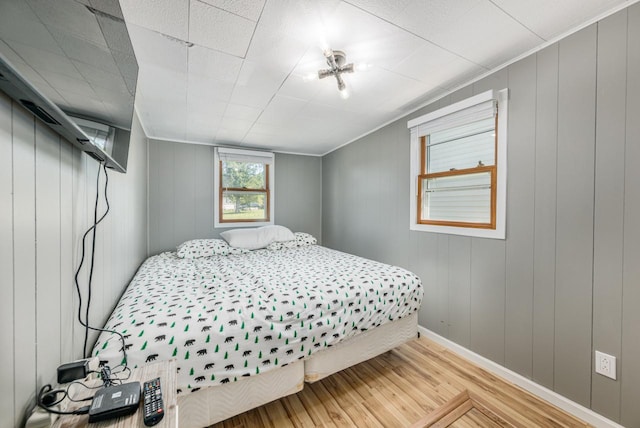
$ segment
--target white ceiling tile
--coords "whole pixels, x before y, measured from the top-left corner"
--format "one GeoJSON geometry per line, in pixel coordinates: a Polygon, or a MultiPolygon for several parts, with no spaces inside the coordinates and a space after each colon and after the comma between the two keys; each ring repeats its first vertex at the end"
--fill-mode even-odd
{"type": "Polygon", "coordinates": [[[189,17],[189,0],[120,0],[120,4],[127,23],[136,25],[186,41],[188,39],[189,17]]]}
{"type": "Polygon", "coordinates": [[[124,92],[128,97],[129,93],[126,90],[122,76],[119,74],[115,74],[109,73],[97,67],[77,61],[72,61],[75,67],[82,76],[92,87],[100,87],[105,88],[112,92],[117,91],[118,89],[126,91],[124,92]]]}
{"type": "Polygon", "coordinates": [[[50,30],[53,37],[61,47],[66,56],[73,60],[82,61],[112,74],[118,74],[120,71],[113,59],[111,52],[105,46],[97,45],[85,40],[83,40],[67,33],[54,30],[50,30]]]}
{"type": "Polygon", "coordinates": [[[349,3],[374,15],[383,19],[393,21],[406,7],[412,0],[349,0],[349,3]]]}
{"type": "Polygon", "coordinates": [[[57,54],[62,54],[62,51],[47,29],[41,22],[27,3],[22,0],[2,0],[0,3],[0,38],[6,42],[13,41],[26,45],[57,54]]]}
{"type": "Polygon", "coordinates": [[[96,23],[96,17],[85,5],[75,2],[58,1],[54,2],[47,0],[27,0],[27,1],[35,13],[42,22],[46,22],[46,27],[50,30],[55,29],[55,30],[69,34],[97,45],[107,46],[100,28],[96,23]]]}
{"type": "Polygon", "coordinates": [[[301,42],[310,47],[314,46],[321,51],[327,43],[331,43],[332,39],[348,29],[344,29],[333,24],[332,16],[337,6],[341,4],[341,0],[319,0],[309,1],[289,0],[267,1],[258,24],[270,33],[281,33],[301,42]]]}
{"type": "Polygon", "coordinates": [[[190,76],[195,76],[227,83],[234,84],[238,77],[243,61],[238,57],[196,45],[188,49],[188,68],[190,76]]]}
{"type": "Polygon", "coordinates": [[[261,108],[265,107],[277,92],[286,77],[285,73],[266,68],[261,67],[261,64],[246,60],[244,62],[231,98],[232,103],[261,108]]]}
{"type": "Polygon", "coordinates": [[[275,31],[261,22],[257,25],[255,33],[252,38],[250,46],[246,56],[247,60],[261,63],[263,67],[268,68],[282,72],[288,73],[300,62],[308,48],[307,44],[280,31],[275,31]]]}
{"type": "Polygon", "coordinates": [[[128,29],[140,69],[142,69],[150,65],[171,70],[177,72],[184,73],[183,79],[186,78],[187,66],[187,45],[181,41],[136,25],[129,25],[128,29]]]}
{"type": "Polygon", "coordinates": [[[453,27],[457,27],[459,19],[480,3],[487,0],[432,0],[428,1],[420,0],[410,0],[404,10],[393,19],[394,23],[422,37],[426,40],[431,40],[436,36],[448,30],[453,27]]]}
{"type": "Polygon", "coordinates": [[[189,29],[189,41],[199,45],[222,51],[226,53],[240,57],[244,57],[247,51],[255,26],[255,22],[196,0],[190,0],[190,6],[189,29]]]}
{"type": "MultiPolygon", "coordinates": [[[[329,42],[332,49],[342,50],[346,53],[348,62],[372,64],[377,67],[391,69],[396,63],[415,51],[425,42],[418,37],[405,31],[390,23],[376,18],[370,14],[345,3],[340,3],[332,17],[335,26],[343,30],[338,38],[329,42]]],[[[318,50],[318,55],[322,58],[322,51],[318,50]]]]}
{"type": "Polygon", "coordinates": [[[233,92],[234,85],[231,83],[222,82],[202,77],[192,76],[190,75],[188,79],[188,86],[190,97],[192,93],[194,98],[198,98],[206,100],[209,102],[221,102],[226,104],[230,99],[233,92]]]}
{"type": "Polygon", "coordinates": [[[464,59],[430,43],[424,43],[421,47],[401,61],[396,64],[392,71],[425,83],[442,87],[446,87],[450,86],[452,82],[460,82],[460,76],[467,77],[474,73],[479,74],[487,70],[478,66],[472,62],[464,59]]]}
{"type": "Polygon", "coordinates": [[[53,72],[65,75],[75,79],[81,79],[83,78],[69,58],[67,56],[55,54],[12,41],[7,41],[10,46],[23,60],[37,70],[45,72],[53,72]]]}
{"type": "Polygon", "coordinates": [[[259,118],[257,124],[273,126],[278,129],[294,120],[307,103],[309,101],[280,95],[276,95],[264,110],[259,118]]]}
{"type": "Polygon", "coordinates": [[[80,95],[90,99],[99,99],[89,84],[82,78],[73,78],[66,75],[44,70],[38,70],[38,72],[51,86],[56,88],[61,95],[66,99],[68,95],[80,95]]]}
{"type": "Polygon", "coordinates": [[[535,1],[521,0],[492,0],[496,5],[521,22],[541,37],[548,40],[586,21],[607,11],[620,4],[620,0],[539,0],[535,1]]]}
{"type": "Polygon", "coordinates": [[[491,68],[532,48],[542,43],[541,39],[490,2],[481,2],[458,19],[454,25],[431,38],[434,43],[480,65],[491,68]]]}
{"type": "Polygon", "coordinates": [[[201,143],[214,143],[219,126],[222,122],[222,116],[213,115],[201,110],[198,111],[190,112],[187,116],[186,140],[201,143]]]}
{"type": "Polygon", "coordinates": [[[257,21],[261,13],[264,6],[265,0],[200,0],[206,3],[234,14],[249,19],[253,21],[257,21]]]}
{"type": "Polygon", "coordinates": [[[258,108],[230,103],[227,106],[224,116],[225,119],[237,119],[247,121],[253,123],[259,117],[263,110],[262,108],[258,108]]]}
{"type": "Polygon", "coordinates": [[[233,143],[237,144],[242,142],[250,127],[250,124],[239,122],[237,122],[232,125],[231,124],[227,125],[225,122],[225,127],[218,129],[216,136],[215,141],[219,143],[233,143]]]}

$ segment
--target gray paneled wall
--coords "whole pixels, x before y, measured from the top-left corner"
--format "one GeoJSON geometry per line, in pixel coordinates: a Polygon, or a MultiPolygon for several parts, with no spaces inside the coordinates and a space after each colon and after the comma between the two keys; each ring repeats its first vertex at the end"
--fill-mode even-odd
{"type": "MultiPolygon", "coordinates": [[[[79,151],[0,92],[0,290],[0,326],[2,349],[0,358],[0,427],[20,426],[27,407],[33,406],[36,389],[55,380],[57,365],[82,357],[83,331],[76,318],[77,298],[74,292],[73,274],[80,257],[80,239],[93,217],[98,163],[79,151]]],[[[146,137],[135,117],[129,159],[129,171],[126,175],[111,172],[109,179],[110,214],[98,228],[90,323],[97,326],[103,325],[124,288],[146,255],[146,137]]],[[[87,269],[81,273],[82,289],[86,296],[87,269]]],[[[90,344],[96,339],[92,333],[90,344]]]]}
{"type": "Polygon", "coordinates": [[[323,245],[407,267],[421,276],[427,293],[420,314],[421,325],[627,426],[640,426],[640,226],[640,106],[640,4],[637,4],[464,88],[323,158],[323,245]],[[508,164],[507,239],[502,241],[409,231],[409,133],[405,126],[408,120],[483,91],[510,88],[508,164]],[[593,372],[593,351],[597,349],[618,357],[618,381],[607,379],[593,372]]]}
{"type": "MultiPolygon", "coordinates": [[[[149,235],[148,249],[150,255],[173,250],[181,243],[187,240],[199,238],[216,238],[223,229],[214,229],[214,147],[211,146],[149,140],[149,211],[148,215],[149,235]]],[[[308,232],[321,240],[322,168],[322,158],[275,153],[275,223],[285,226],[294,231],[308,232]]]]}

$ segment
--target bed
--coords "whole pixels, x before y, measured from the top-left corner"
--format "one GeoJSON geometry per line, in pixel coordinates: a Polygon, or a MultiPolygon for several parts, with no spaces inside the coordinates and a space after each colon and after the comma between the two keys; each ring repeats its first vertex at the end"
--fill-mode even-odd
{"type": "MultiPolygon", "coordinates": [[[[252,251],[231,246],[222,240],[194,240],[181,245],[176,252],[167,252],[151,257],[144,262],[127,288],[104,327],[124,334],[128,365],[136,367],[155,360],[177,359],[180,426],[206,426],[302,389],[305,381],[312,382],[386,351],[415,337],[417,332],[417,312],[422,300],[423,292],[419,277],[404,269],[376,262],[316,245],[315,238],[298,232],[293,240],[272,242],[264,248],[252,251]]],[[[103,363],[114,367],[122,362],[122,345],[118,335],[104,332],[99,337],[92,352],[103,363]]]]}

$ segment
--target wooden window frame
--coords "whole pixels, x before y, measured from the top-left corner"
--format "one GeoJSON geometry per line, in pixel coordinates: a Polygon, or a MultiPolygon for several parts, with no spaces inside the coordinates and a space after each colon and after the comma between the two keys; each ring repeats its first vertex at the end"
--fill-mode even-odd
{"type": "Polygon", "coordinates": [[[468,228],[487,229],[496,230],[497,201],[497,184],[498,162],[498,116],[496,113],[494,128],[494,164],[490,166],[480,166],[457,170],[455,169],[433,173],[428,173],[427,169],[428,161],[427,136],[420,136],[420,172],[417,185],[418,190],[417,195],[417,223],[425,225],[447,226],[468,228]],[[422,219],[423,193],[423,181],[427,179],[484,173],[489,172],[491,178],[490,183],[491,195],[490,200],[491,208],[490,223],[461,222],[440,220],[429,220],[422,219]]]}
{"type": "Polygon", "coordinates": [[[261,189],[233,188],[227,188],[223,187],[223,161],[219,160],[218,170],[219,171],[218,203],[218,223],[222,224],[237,223],[261,223],[270,222],[271,207],[270,206],[271,202],[270,181],[270,165],[265,163],[265,188],[261,189]],[[223,212],[223,195],[225,191],[228,192],[264,193],[266,195],[265,212],[265,218],[255,219],[224,219],[223,212]]]}

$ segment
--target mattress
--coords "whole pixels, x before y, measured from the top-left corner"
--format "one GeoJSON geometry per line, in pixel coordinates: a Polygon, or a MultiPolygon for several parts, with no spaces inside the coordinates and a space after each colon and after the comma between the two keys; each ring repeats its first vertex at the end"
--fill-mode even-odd
{"type": "MultiPolygon", "coordinates": [[[[205,386],[225,384],[273,370],[309,356],[365,331],[408,316],[420,308],[423,292],[419,278],[407,270],[314,245],[276,250],[258,250],[245,254],[224,255],[192,259],[179,258],[175,253],[164,253],[145,260],[104,327],[124,334],[129,367],[135,367],[152,361],[176,358],[178,363],[178,392],[196,391],[205,386]]],[[[122,345],[118,336],[111,333],[101,333],[92,353],[104,363],[114,366],[122,362],[122,345]]]]}

